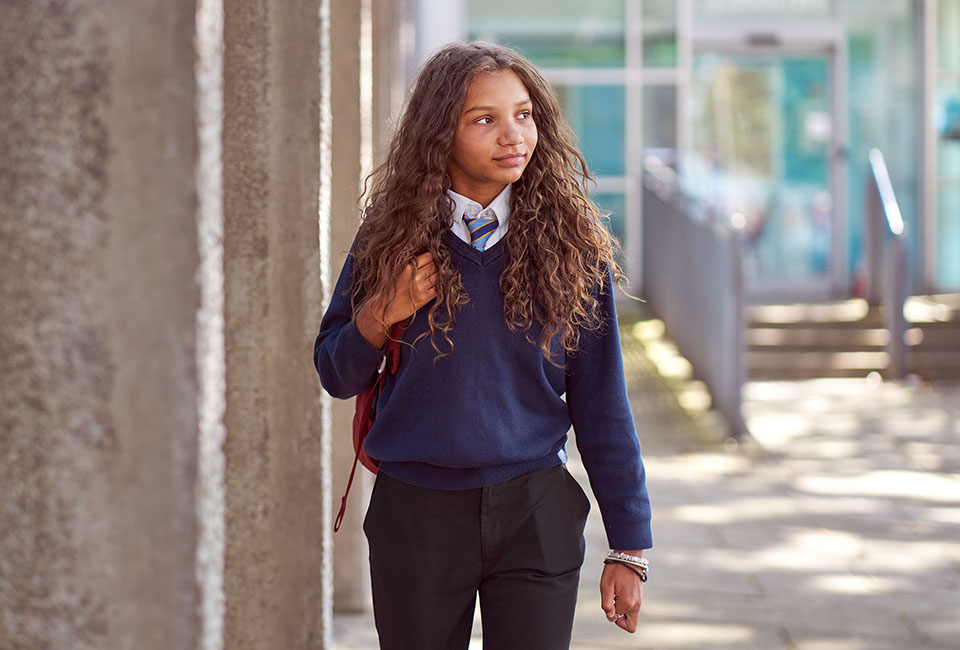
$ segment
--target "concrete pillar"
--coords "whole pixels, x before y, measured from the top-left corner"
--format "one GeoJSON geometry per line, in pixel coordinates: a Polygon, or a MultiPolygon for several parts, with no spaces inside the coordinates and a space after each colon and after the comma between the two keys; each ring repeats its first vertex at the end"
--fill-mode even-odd
{"type": "MultiPolygon", "coordinates": [[[[336,280],[359,224],[358,198],[360,190],[364,128],[361,98],[361,56],[360,41],[363,13],[370,5],[357,0],[330,0],[331,111],[332,115],[331,146],[331,170],[329,263],[331,278],[336,280]]],[[[340,529],[334,536],[334,609],[341,612],[362,611],[370,607],[368,552],[362,522],[372,485],[371,474],[361,467],[357,471],[349,499],[347,512],[340,529]]],[[[338,509],[354,457],[352,435],[353,400],[332,400],[332,470],[333,510],[338,509]]]]}
{"type": "Polygon", "coordinates": [[[416,0],[373,0],[372,11],[372,59],[373,63],[372,116],[373,157],[376,164],[382,161],[399,118],[410,85],[416,73],[415,30],[414,12],[416,0]]]}
{"type": "Polygon", "coordinates": [[[229,0],[225,3],[224,244],[227,393],[226,490],[226,649],[310,649],[326,646],[324,621],[330,609],[329,572],[325,572],[325,547],[331,533],[324,448],[319,382],[310,357],[322,309],[319,221],[321,71],[320,67],[321,5],[320,0],[229,0]]]}
{"type": "Polygon", "coordinates": [[[324,0],[231,0],[226,7],[226,54],[222,0],[130,1],[6,2],[0,5],[0,79],[5,125],[0,138],[0,465],[0,648],[115,649],[321,648],[330,646],[329,471],[319,385],[309,357],[322,308],[318,190],[320,176],[321,94],[324,0]]]}
{"type": "Polygon", "coordinates": [[[465,2],[451,2],[447,0],[416,0],[416,61],[418,66],[426,61],[433,52],[449,42],[466,39],[467,35],[467,18],[465,2]]]}
{"type": "MultiPolygon", "coordinates": [[[[204,421],[216,434],[216,362],[202,361],[216,351],[216,321],[198,322],[218,294],[221,276],[203,265],[217,253],[200,242],[199,230],[217,225],[217,201],[198,167],[211,141],[200,137],[198,124],[216,115],[217,88],[198,83],[198,45],[211,43],[197,32],[197,4],[192,0],[103,2],[0,2],[0,82],[4,123],[0,136],[0,434],[0,648],[169,650],[201,647],[203,629],[217,629],[215,599],[218,559],[216,542],[205,547],[200,504],[216,520],[216,485],[208,482],[198,455],[204,421]],[[201,102],[210,109],[201,120],[201,102]]],[[[217,73],[216,43],[202,64],[217,73]]],[[[216,11],[208,17],[216,33],[216,11]]]]}

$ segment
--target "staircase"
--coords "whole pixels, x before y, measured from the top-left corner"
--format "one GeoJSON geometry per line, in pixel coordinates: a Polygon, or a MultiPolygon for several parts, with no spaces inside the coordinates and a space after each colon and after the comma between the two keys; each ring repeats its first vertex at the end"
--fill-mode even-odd
{"type": "MultiPolygon", "coordinates": [[[[813,304],[761,305],[748,307],[747,359],[748,377],[753,380],[792,379],[823,377],[862,377],[871,372],[884,373],[888,365],[888,356],[885,348],[888,338],[880,308],[868,306],[865,300],[853,299],[839,302],[813,304]]],[[[909,323],[906,338],[908,345],[907,370],[927,381],[960,380],[960,293],[910,297],[903,311],[909,323]]]]}

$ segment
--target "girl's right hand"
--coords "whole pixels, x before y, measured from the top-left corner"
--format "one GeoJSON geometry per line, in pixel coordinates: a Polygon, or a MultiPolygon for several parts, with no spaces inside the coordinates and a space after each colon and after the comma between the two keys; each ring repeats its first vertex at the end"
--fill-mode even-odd
{"type": "Polygon", "coordinates": [[[389,297],[385,296],[375,296],[364,303],[357,314],[356,323],[358,329],[365,339],[374,347],[379,349],[385,341],[390,327],[395,323],[407,319],[422,307],[437,296],[436,285],[438,273],[431,253],[427,252],[416,257],[397,277],[389,297]]]}

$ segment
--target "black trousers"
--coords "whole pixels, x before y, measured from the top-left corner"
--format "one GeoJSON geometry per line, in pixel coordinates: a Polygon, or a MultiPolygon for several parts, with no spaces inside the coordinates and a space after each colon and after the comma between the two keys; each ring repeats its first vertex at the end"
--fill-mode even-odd
{"type": "Polygon", "coordinates": [[[379,472],[364,522],[364,530],[369,542],[374,612],[382,650],[465,650],[469,644],[476,600],[479,592],[484,650],[557,650],[569,648],[584,548],[583,531],[590,504],[579,485],[562,464],[539,470],[483,488],[447,491],[413,486],[379,472]]]}

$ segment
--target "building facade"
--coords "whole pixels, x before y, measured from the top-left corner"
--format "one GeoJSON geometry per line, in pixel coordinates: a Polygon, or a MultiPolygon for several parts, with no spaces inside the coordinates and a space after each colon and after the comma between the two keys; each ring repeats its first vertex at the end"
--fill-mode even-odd
{"type": "Polygon", "coordinates": [[[611,227],[624,244],[624,260],[634,280],[640,281],[643,212],[641,184],[645,162],[653,155],[677,169],[687,193],[727,214],[745,239],[744,268],[751,300],[815,300],[862,295],[866,281],[864,226],[870,150],[883,153],[907,230],[913,293],[957,291],[960,281],[960,0],[598,0],[589,4],[567,0],[532,0],[521,5],[503,0],[418,0],[418,55],[422,58],[438,45],[453,38],[481,39],[515,47],[538,65],[557,90],[596,181],[594,200],[610,213],[611,227]]]}

